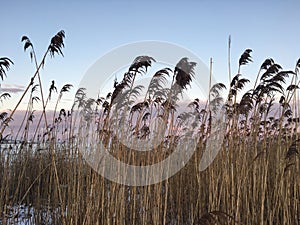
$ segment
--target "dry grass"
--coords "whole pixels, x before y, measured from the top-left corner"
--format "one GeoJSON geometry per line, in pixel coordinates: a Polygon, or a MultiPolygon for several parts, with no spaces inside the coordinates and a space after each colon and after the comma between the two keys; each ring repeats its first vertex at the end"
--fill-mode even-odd
{"type": "MultiPolygon", "coordinates": [[[[169,155],[180,141],[180,135],[176,131],[183,130],[185,125],[176,114],[174,100],[193,79],[195,64],[184,59],[179,62],[174,70],[167,69],[159,71],[153,77],[152,81],[163,84],[168,75],[173,76],[171,86],[158,92],[157,85],[148,89],[149,96],[139,103],[131,103],[129,109],[126,105],[117,105],[114,101],[125,102],[140,94],[139,90],[134,84],[136,76],[155,61],[148,56],[137,57],[120,82],[115,84],[113,92],[107,98],[87,99],[83,89],[77,91],[74,109],[64,109],[57,112],[62,95],[70,89],[70,85],[62,86],[54,113],[50,115],[44,111],[40,118],[30,117],[34,109],[33,101],[29,101],[27,113],[24,117],[24,125],[18,137],[6,136],[5,129],[9,124],[13,115],[1,113],[0,186],[0,220],[2,224],[12,223],[11,217],[18,217],[17,212],[11,212],[11,206],[31,206],[36,210],[27,216],[34,218],[34,224],[198,224],[300,224],[300,188],[299,135],[297,131],[299,123],[299,102],[297,89],[299,60],[294,71],[285,71],[270,58],[265,61],[259,71],[257,79],[252,90],[245,91],[244,86],[249,81],[240,75],[234,76],[228,89],[229,93],[224,107],[228,116],[226,127],[226,133],[221,150],[211,165],[204,172],[199,172],[199,163],[211,130],[209,121],[214,114],[196,100],[191,104],[189,115],[200,116],[197,133],[200,138],[194,154],[187,164],[175,176],[156,184],[137,187],[124,185],[112,182],[104,178],[92,169],[83,158],[81,149],[88,137],[86,129],[93,129],[92,135],[94,139],[108,144],[111,152],[115,157],[134,165],[144,165],[161,161],[169,155]],[[132,151],[117,141],[113,131],[116,108],[129,110],[128,119],[132,130],[131,137],[146,138],[148,122],[159,116],[168,122],[167,133],[170,138],[156,147],[153,154],[132,151]],[[84,105],[85,117],[80,117],[77,110],[78,105],[84,105]],[[120,101],[120,92],[125,96],[125,101],[120,101]],[[91,128],[86,125],[95,124],[91,128]],[[43,128],[45,121],[48,126],[43,128]],[[36,120],[35,124],[30,122],[36,120]]],[[[45,59],[48,54],[62,53],[64,34],[59,32],[51,41],[49,48],[40,65],[44,64],[45,59]]],[[[210,101],[212,106],[222,104],[221,91],[225,89],[225,84],[216,84],[211,89],[210,101]]],[[[245,50],[239,61],[238,75],[243,66],[251,62],[250,50],[245,50]]],[[[41,101],[44,110],[52,93],[56,88],[53,82],[48,97],[41,101]]],[[[0,70],[2,79],[11,61],[6,60],[0,70]]],[[[32,80],[38,75],[40,66],[36,63],[37,71],[32,80]]],[[[32,90],[31,99],[38,94],[36,90],[32,90]]],[[[27,44],[25,50],[33,45],[25,38],[27,44]]],[[[32,81],[27,90],[34,86],[32,81]]],[[[44,99],[42,91],[40,99],[44,99]]]]}

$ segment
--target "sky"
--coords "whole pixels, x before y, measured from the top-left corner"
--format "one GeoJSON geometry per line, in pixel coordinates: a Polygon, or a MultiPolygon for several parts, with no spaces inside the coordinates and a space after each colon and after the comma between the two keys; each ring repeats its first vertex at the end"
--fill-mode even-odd
{"type": "MultiPolygon", "coordinates": [[[[27,85],[35,70],[34,64],[30,62],[29,52],[24,52],[21,38],[24,34],[29,37],[35,48],[39,62],[47,48],[51,39],[58,31],[64,30],[66,35],[65,41],[64,56],[47,57],[45,65],[41,73],[44,87],[46,91],[54,79],[59,90],[63,85],[69,83],[73,85],[75,91],[86,72],[99,58],[117,47],[136,42],[150,40],[169,42],[183,47],[194,53],[209,67],[210,58],[213,58],[213,76],[216,81],[228,84],[228,38],[231,34],[231,52],[232,76],[237,72],[238,59],[245,49],[252,49],[253,63],[242,69],[242,75],[253,81],[263,60],[271,57],[285,69],[294,69],[296,61],[300,56],[299,26],[300,16],[299,11],[300,1],[225,1],[217,0],[157,1],[120,1],[81,1],[77,0],[69,1],[31,1],[27,1],[1,1],[1,14],[0,57],[9,57],[14,63],[1,85],[6,90],[14,91],[10,100],[0,104],[0,109],[12,108],[21,94],[18,90],[27,85]]],[[[74,91],[64,98],[63,104],[72,102],[74,91]]],[[[21,104],[20,109],[24,108],[27,102],[25,101],[21,104]]]]}

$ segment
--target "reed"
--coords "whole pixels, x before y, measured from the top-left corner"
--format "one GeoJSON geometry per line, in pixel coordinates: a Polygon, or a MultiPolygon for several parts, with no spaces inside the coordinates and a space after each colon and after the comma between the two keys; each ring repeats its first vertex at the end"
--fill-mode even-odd
{"type": "MultiPolygon", "coordinates": [[[[25,50],[30,48],[30,55],[34,60],[36,71],[14,110],[10,112],[0,111],[1,144],[0,149],[0,220],[2,224],[19,224],[20,220],[24,220],[31,224],[189,224],[300,224],[299,99],[298,93],[300,60],[298,60],[294,70],[285,70],[272,59],[266,59],[261,65],[252,89],[245,90],[246,84],[251,81],[242,76],[242,68],[252,62],[250,49],[245,50],[239,60],[237,73],[231,80],[230,57],[230,39],[229,43],[229,77],[228,96],[223,98],[226,85],[221,83],[209,84],[210,88],[209,98],[206,103],[198,98],[187,104],[186,111],[177,111],[181,103],[181,92],[189,90],[189,84],[193,82],[196,64],[183,57],[174,68],[163,68],[154,73],[147,88],[135,84],[138,77],[147,74],[147,69],[155,63],[155,59],[148,56],[137,56],[120,81],[116,80],[111,92],[104,96],[99,96],[94,99],[87,97],[84,89],[77,90],[73,107],[69,109],[60,108],[63,95],[71,89],[73,85],[67,84],[60,89],[54,110],[47,111],[49,99],[53,99],[56,88],[54,80],[50,86],[48,93],[44,91],[40,69],[44,64],[47,56],[63,55],[62,51],[65,34],[61,30],[52,39],[39,65],[32,44],[27,36],[22,38],[25,50]],[[193,119],[195,133],[199,138],[195,151],[188,163],[175,175],[161,182],[146,186],[129,186],[110,181],[93,170],[85,159],[82,149],[92,142],[96,147],[99,142],[104,143],[114,157],[127,163],[140,166],[157,163],[168,157],[176,147],[181,145],[193,119]],[[227,114],[226,131],[221,150],[213,162],[205,171],[199,172],[199,164],[209,137],[213,128],[211,122],[215,115],[216,107],[223,107],[227,114]],[[119,138],[132,144],[134,140],[147,140],[153,135],[151,122],[162,120],[166,123],[163,141],[150,152],[139,152],[123,144],[119,138]],[[19,104],[25,96],[29,97],[28,106],[16,136],[11,135],[9,128],[19,104]],[[125,138],[117,129],[125,120],[128,127],[125,138]]],[[[8,58],[4,57],[0,59],[0,78],[4,79],[9,68],[14,63],[8,58]]],[[[0,93],[2,104],[9,99],[10,93],[0,93]]]]}

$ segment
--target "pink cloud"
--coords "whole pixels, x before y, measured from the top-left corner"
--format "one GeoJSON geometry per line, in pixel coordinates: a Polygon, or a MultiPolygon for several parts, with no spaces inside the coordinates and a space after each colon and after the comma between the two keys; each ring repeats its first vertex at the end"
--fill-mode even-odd
{"type": "Polygon", "coordinates": [[[13,93],[23,92],[25,88],[25,86],[16,84],[2,84],[4,85],[0,85],[0,92],[4,92],[13,93]]]}

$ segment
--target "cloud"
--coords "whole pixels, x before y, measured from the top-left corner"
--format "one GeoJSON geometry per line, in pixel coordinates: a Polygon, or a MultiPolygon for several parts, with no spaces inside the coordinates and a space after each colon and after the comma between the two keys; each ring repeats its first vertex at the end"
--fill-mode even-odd
{"type": "Polygon", "coordinates": [[[2,84],[4,85],[0,86],[0,93],[2,92],[15,93],[22,92],[26,89],[25,88],[23,85],[11,84],[2,84]]]}

